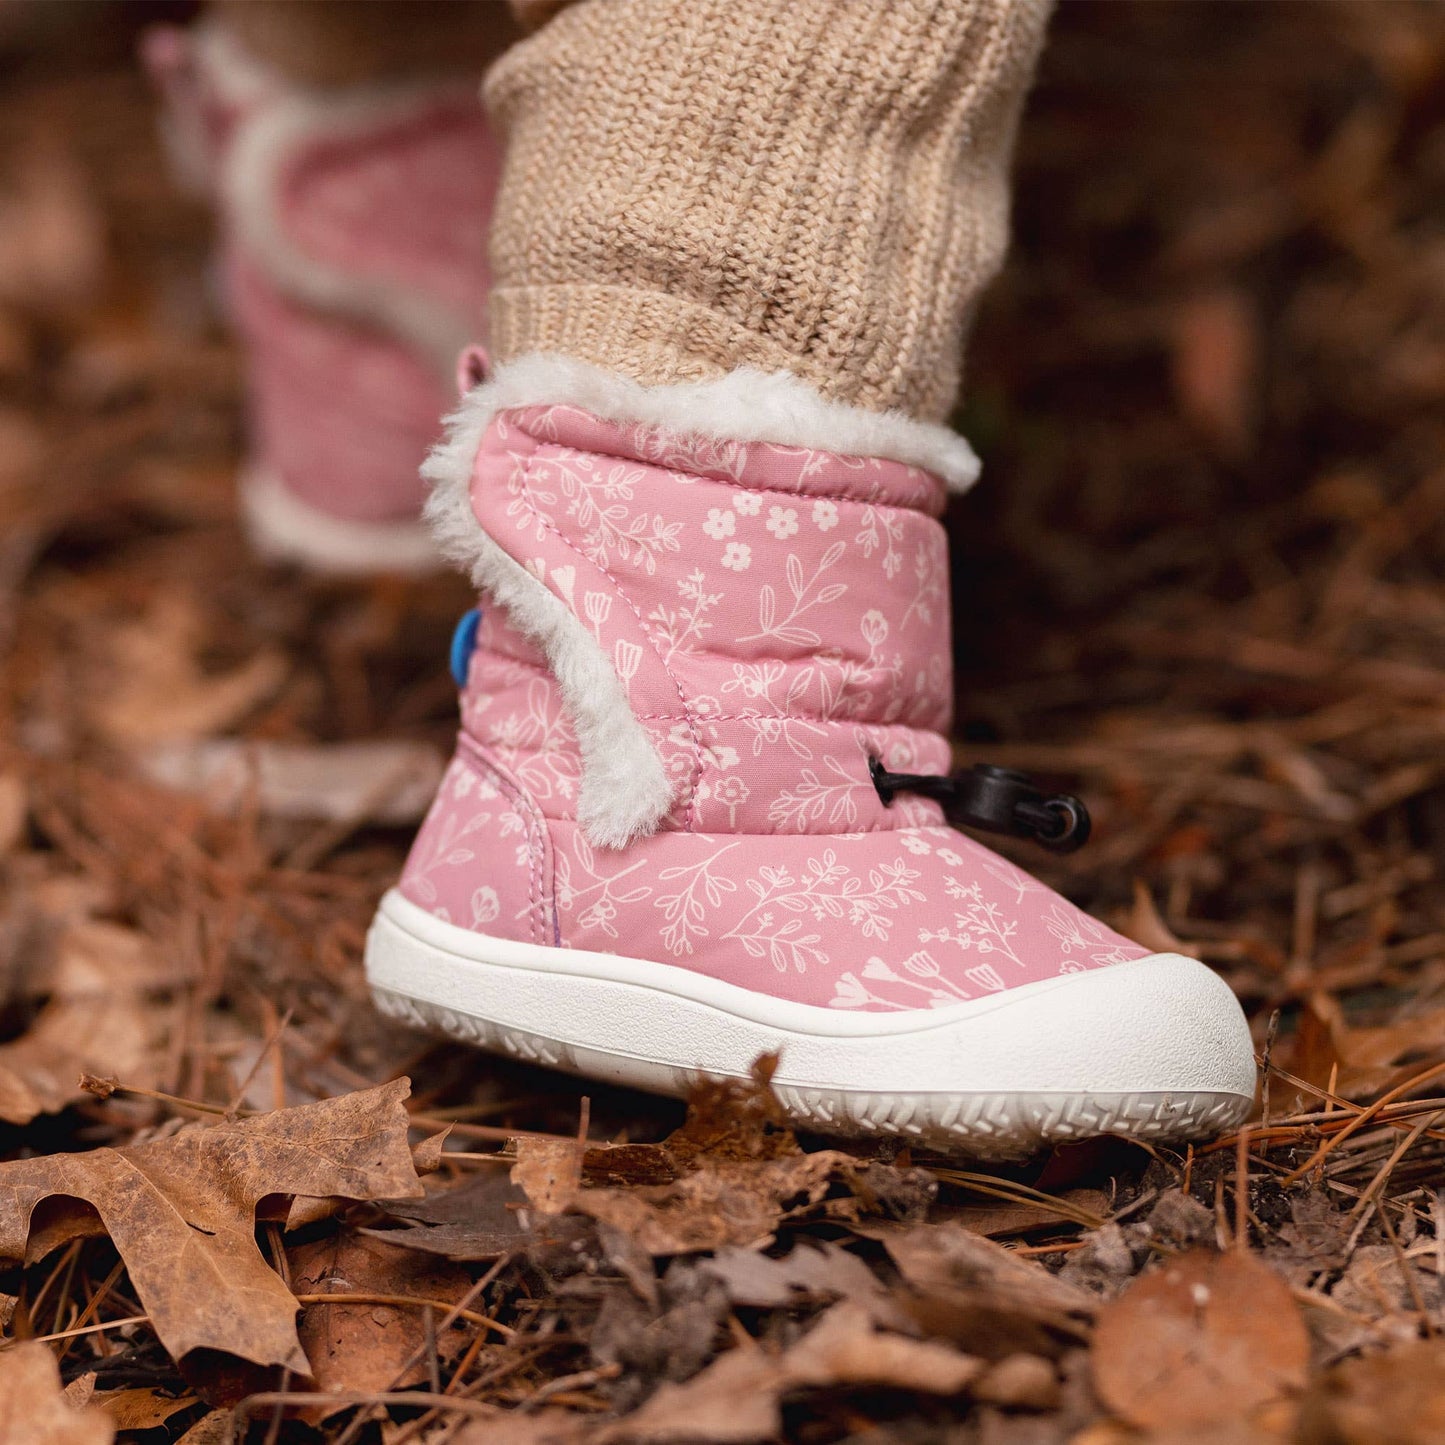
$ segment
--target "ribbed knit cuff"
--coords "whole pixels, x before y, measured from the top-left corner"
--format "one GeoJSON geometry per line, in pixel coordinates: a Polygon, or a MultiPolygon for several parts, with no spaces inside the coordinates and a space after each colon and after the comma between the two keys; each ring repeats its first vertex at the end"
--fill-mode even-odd
{"type": "Polygon", "coordinates": [[[488,77],[486,100],[508,140],[508,160],[493,227],[490,344],[499,360],[534,351],[568,354],[654,385],[721,375],[741,365],[792,370],[829,398],[935,421],[947,415],[958,388],[965,321],[1001,260],[1007,237],[1007,168],[1017,116],[1042,37],[1048,0],[613,0],[579,0],[505,55],[488,77]]]}

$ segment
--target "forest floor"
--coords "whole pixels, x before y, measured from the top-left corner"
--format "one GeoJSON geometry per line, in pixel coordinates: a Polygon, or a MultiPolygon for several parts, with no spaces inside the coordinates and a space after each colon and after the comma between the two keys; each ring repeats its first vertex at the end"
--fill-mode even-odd
{"type": "Polygon", "coordinates": [[[1007,1168],[807,1137],[779,1126],[763,1083],[674,1102],[589,1084],[402,1032],[369,1009],[359,959],[371,909],[396,872],[455,725],[445,646],[470,597],[460,579],[325,585],[253,561],[235,522],[234,478],[242,440],[242,367],[211,306],[208,217],[169,184],[127,33],[57,53],[0,53],[0,1143],[0,1440],[45,1445],[173,1441],[736,1442],[1226,1445],[1445,1440],[1445,206],[1445,11],[1407,4],[1139,4],[1064,5],[1021,138],[1015,252],[979,323],[960,422],[985,458],[985,483],[953,508],[960,757],[1026,765],[1088,797],[1097,841],[1042,876],[1144,944],[1194,953],[1222,971],[1249,1011],[1263,1067],[1259,1111],[1238,1135],[1182,1150],[1103,1140],[1007,1168]]]}

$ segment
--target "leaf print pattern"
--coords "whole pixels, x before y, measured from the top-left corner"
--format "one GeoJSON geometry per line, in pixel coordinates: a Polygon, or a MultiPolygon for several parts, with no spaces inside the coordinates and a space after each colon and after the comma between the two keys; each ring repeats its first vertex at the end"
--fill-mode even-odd
{"type": "Polygon", "coordinates": [[[901,771],[945,772],[950,764],[946,539],[936,519],[943,493],[935,479],[898,463],[762,444],[715,442],[600,421],[569,407],[525,408],[499,416],[478,451],[471,502],[487,532],[568,608],[608,659],[676,786],[676,805],[661,829],[618,850],[592,847],[576,820],[582,765],[575,732],[544,659],[487,600],[462,702],[464,740],[413,849],[401,886],[406,896],[440,916],[490,934],[662,962],[799,1004],[868,1011],[947,1008],[1067,972],[1116,965],[1145,953],[974,840],[947,827],[936,804],[909,794],[883,806],[867,774],[872,756],[901,771]]]}

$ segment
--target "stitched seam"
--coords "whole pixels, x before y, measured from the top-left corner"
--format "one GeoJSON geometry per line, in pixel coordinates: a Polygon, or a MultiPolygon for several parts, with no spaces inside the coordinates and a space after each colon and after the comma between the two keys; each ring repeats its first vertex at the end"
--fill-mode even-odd
{"type": "Polygon", "coordinates": [[[530,797],[488,753],[486,749],[464,731],[458,738],[458,752],[465,754],[469,765],[485,770],[526,820],[528,831],[528,847],[530,860],[529,881],[530,926],[533,943],[545,943],[545,890],[542,880],[542,859],[546,836],[542,816],[530,797]]]}
{"type": "Polygon", "coordinates": [[[526,459],[513,452],[514,474],[518,476],[522,499],[539,526],[548,531],[580,561],[597,570],[609,580],[617,594],[634,615],[639,631],[677,693],[692,739],[694,763],[689,785],[683,831],[692,831],[695,822],[696,792],[703,773],[702,744],[695,716],[689,707],[687,696],[645,623],[639,608],[610,568],[585,555],[537,506],[530,497],[529,470],[542,444],[534,435],[518,425],[518,429],[534,444],[526,459]]]}

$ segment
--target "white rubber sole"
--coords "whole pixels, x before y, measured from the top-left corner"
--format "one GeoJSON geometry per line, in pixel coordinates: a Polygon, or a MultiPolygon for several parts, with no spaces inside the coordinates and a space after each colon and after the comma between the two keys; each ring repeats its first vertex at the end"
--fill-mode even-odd
{"type": "Polygon", "coordinates": [[[254,461],[243,468],[238,482],[242,521],[255,551],[267,561],[296,563],[316,573],[339,576],[380,573],[423,575],[436,571],[443,563],[429,530],[420,520],[382,523],[354,521],[319,510],[292,493],[270,467],[254,461]]]}
{"type": "Polygon", "coordinates": [[[367,939],[366,973],[377,1007],[391,1017],[529,1062],[666,1094],[682,1094],[698,1075],[745,1077],[759,1054],[780,1053],[773,1086],[788,1115],[803,1127],[834,1134],[905,1136],[938,1148],[986,1157],[1016,1157],[1053,1142],[1111,1133],[1174,1141],[1211,1136],[1244,1121],[1256,1092],[1253,1046],[1241,1008],[1226,984],[1197,960],[1165,953],[1091,972],[1068,975],[945,1008],[891,1013],[838,1011],[779,1000],[662,963],[487,937],[438,919],[392,890],[384,897],[367,939]]]}

